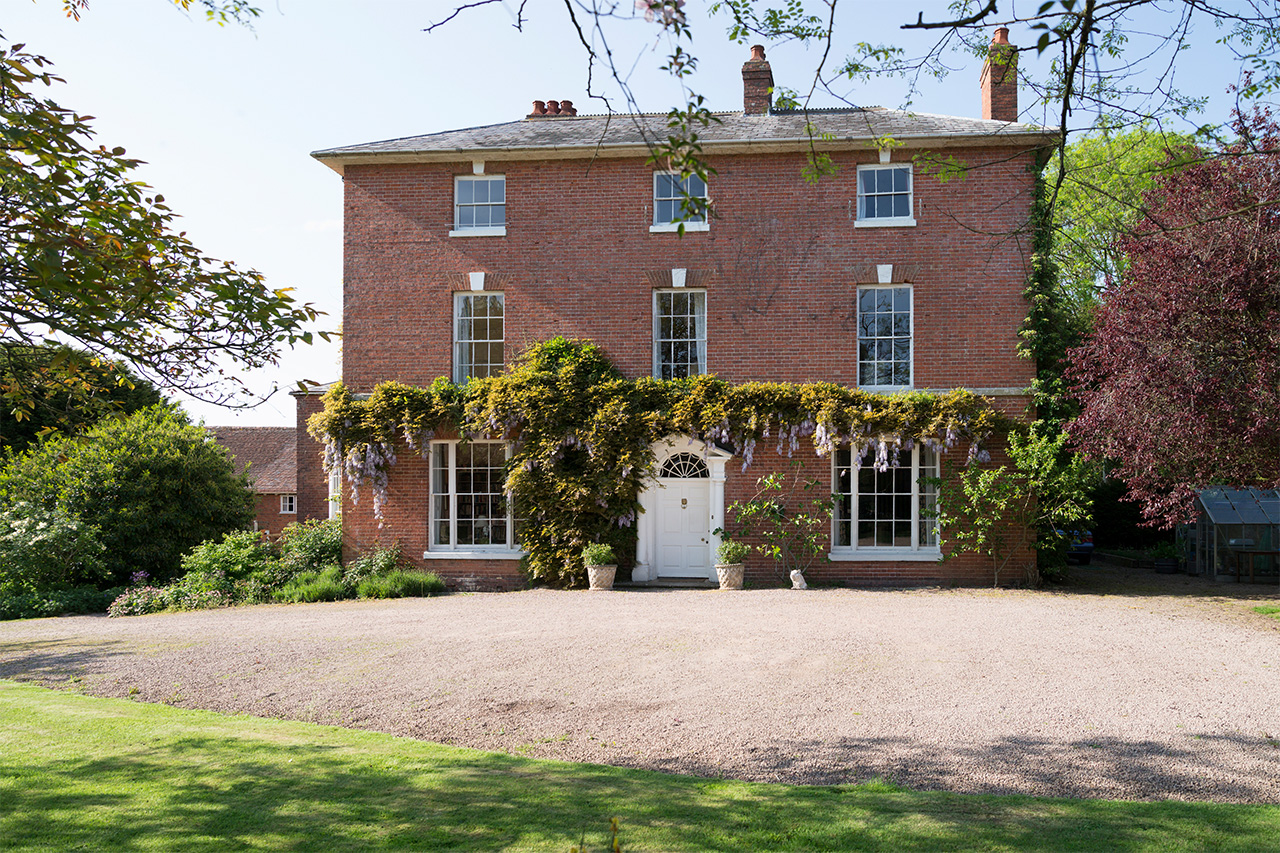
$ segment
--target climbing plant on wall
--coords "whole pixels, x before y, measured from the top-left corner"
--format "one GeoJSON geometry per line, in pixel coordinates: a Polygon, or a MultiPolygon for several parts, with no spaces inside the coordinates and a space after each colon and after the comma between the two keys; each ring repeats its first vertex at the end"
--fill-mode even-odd
{"type": "Polygon", "coordinates": [[[581,549],[589,542],[608,542],[625,558],[633,554],[640,495],[654,460],[651,445],[663,437],[681,433],[731,449],[747,470],[761,444],[789,457],[808,439],[823,456],[843,444],[853,446],[860,462],[885,469],[918,442],[941,451],[967,441],[970,460],[987,460],[982,443],[991,433],[1008,431],[1014,424],[982,397],[963,391],[878,395],[829,383],[749,383],[733,385],[710,375],[666,381],[651,378],[625,379],[593,342],[558,338],[529,347],[504,373],[458,386],[440,378],[424,389],[393,382],[379,384],[367,398],[358,398],[339,383],[324,397],[325,409],[310,421],[310,432],[326,444],[326,466],[344,470],[355,500],[364,486],[373,489],[375,515],[381,517],[398,444],[425,455],[432,437],[456,433],[463,438],[500,438],[512,444],[506,484],[522,523],[520,536],[530,577],[557,585],[582,585],[581,549]]]}

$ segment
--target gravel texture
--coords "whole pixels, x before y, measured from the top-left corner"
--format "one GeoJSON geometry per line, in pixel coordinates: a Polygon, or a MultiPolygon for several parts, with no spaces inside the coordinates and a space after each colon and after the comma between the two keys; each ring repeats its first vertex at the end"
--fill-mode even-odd
{"type": "Polygon", "coordinates": [[[1161,581],[1116,569],[1083,569],[1084,581],[1068,591],[940,590],[892,591],[812,590],[556,592],[456,595],[436,599],[255,607],[131,618],[75,617],[0,623],[0,676],[107,696],[348,726],[515,754],[755,780],[829,784],[883,777],[912,788],[1130,799],[1167,798],[1240,802],[1280,802],[1280,621],[1252,613],[1250,605],[1278,599],[1276,587],[1212,585],[1184,577],[1161,581]]]}

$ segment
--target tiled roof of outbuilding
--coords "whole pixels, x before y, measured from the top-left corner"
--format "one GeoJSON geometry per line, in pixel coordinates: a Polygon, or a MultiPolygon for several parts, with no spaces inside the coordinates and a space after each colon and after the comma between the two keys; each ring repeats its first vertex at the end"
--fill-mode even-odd
{"type": "Polygon", "coordinates": [[[245,471],[257,492],[264,494],[291,494],[297,491],[296,429],[291,427],[224,427],[209,427],[218,444],[227,449],[238,471],[245,471]]]}
{"type": "MultiPolygon", "coordinates": [[[[1035,125],[867,107],[863,108],[773,112],[768,114],[716,113],[720,121],[697,131],[706,151],[721,149],[762,149],[804,146],[810,141],[805,127],[811,122],[818,133],[829,135],[818,142],[820,147],[839,147],[853,143],[862,145],[887,137],[904,144],[942,142],[950,144],[1048,144],[1057,137],[1055,131],[1035,125]]],[[[363,160],[442,159],[442,155],[472,155],[489,152],[513,154],[584,149],[604,154],[642,148],[650,141],[666,139],[668,133],[666,114],[543,116],[511,122],[313,151],[313,156],[334,166],[363,160]]]]}

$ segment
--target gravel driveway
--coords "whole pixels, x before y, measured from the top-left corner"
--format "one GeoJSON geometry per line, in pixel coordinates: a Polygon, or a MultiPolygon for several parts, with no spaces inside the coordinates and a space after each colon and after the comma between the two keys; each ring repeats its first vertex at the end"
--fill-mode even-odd
{"type": "MultiPolygon", "coordinates": [[[[1280,802],[1280,621],[1253,614],[1241,587],[1109,593],[1098,585],[1065,593],[975,590],[871,591],[825,590],[566,592],[454,595],[438,599],[256,607],[132,618],[78,617],[0,623],[0,677],[182,706],[343,725],[516,754],[756,780],[830,784],[881,776],[913,788],[1134,799],[1161,798],[1249,802],[1280,802]]],[[[1276,599],[1274,587],[1254,588],[1253,595],[1276,599]]]]}

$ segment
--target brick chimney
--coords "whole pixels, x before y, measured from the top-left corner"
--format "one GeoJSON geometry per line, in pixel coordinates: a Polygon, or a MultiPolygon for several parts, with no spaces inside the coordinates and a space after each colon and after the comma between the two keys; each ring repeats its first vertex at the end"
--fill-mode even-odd
{"type": "Polygon", "coordinates": [[[1018,121],[1017,84],[1017,48],[1008,41],[1009,29],[1002,27],[996,30],[980,76],[980,86],[982,102],[982,118],[1008,122],[1018,121]]]}
{"type": "Polygon", "coordinates": [[[751,47],[752,53],[750,60],[743,64],[742,71],[744,99],[744,114],[751,115],[769,114],[772,103],[773,78],[770,65],[765,58],[765,51],[763,45],[755,45],[751,47]]]}

